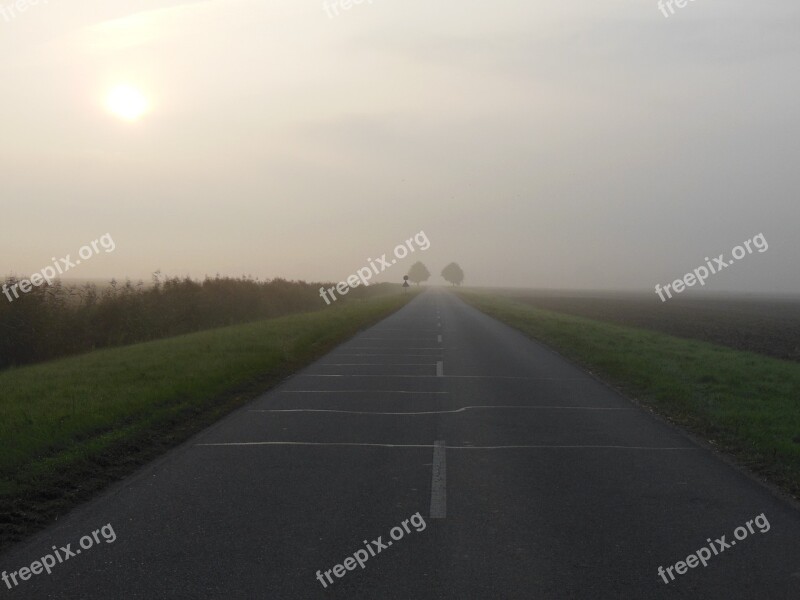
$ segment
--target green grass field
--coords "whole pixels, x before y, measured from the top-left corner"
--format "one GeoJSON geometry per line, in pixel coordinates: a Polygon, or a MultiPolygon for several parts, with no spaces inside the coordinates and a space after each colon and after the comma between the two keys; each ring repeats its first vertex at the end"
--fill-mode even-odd
{"type": "Polygon", "coordinates": [[[212,330],[119,348],[106,349],[55,361],[0,372],[0,548],[16,540],[99,489],[236,408],[362,329],[391,314],[414,296],[410,295],[361,300],[312,312],[212,330]]]}
{"type": "Polygon", "coordinates": [[[742,464],[795,496],[800,496],[800,364],[646,330],[595,321],[580,317],[538,309],[519,301],[484,294],[462,293],[462,297],[473,306],[544,343],[670,420],[692,431],[733,456],[742,464]]]}

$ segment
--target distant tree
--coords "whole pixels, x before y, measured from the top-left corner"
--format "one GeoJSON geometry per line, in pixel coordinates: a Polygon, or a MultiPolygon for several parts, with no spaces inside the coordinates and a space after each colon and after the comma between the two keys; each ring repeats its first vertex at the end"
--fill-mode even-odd
{"type": "Polygon", "coordinates": [[[430,277],[430,273],[426,266],[422,262],[418,261],[411,266],[409,270],[408,275],[410,280],[418,285],[422,282],[427,281],[430,277]]]}
{"type": "Polygon", "coordinates": [[[442,271],[441,274],[444,279],[453,285],[460,285],[464,279],[464,273],[460,266],[456,263],[452,262],[445,267],[442,271]]]}

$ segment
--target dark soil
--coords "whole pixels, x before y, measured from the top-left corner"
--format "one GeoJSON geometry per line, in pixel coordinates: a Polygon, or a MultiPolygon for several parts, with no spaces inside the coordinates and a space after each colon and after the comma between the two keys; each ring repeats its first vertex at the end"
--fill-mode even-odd
{"type": "Polygon", "coordinates": [[[800,299],[729,298],[725,297],[675,298],[662,303],[657,296],[647,297],[628,295],[528,292],[514,292],[507,294],[539,308],[617,324],[653,330],[675,336],[705,341],[743,351],[749,351],[781,359],[800,362],[800,299]]]}

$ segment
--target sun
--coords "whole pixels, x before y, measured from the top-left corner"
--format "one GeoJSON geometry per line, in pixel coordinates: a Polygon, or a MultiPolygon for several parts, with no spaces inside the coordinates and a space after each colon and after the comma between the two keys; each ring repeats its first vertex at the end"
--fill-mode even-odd
{"type": "Polygon", "coordinates": [[[138,119],[148,111],[149,107],[149,101],[139,88],[126,84],[116,86],[109,91],[106,100],[106,105],[109,111],[115,115],[125,120],[134,121],[138,119]]]}

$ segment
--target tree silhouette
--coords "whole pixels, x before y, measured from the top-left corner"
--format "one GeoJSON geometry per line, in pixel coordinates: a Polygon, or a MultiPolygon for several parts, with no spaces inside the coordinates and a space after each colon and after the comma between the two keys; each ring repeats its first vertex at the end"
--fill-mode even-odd
{"type": "Polygon", "coordinates": [[[442,271],[441,274],[444,279],[453,285],[460,285],[464,279],[464,273],[460,266],[456,263],[452,262],[445,267],[442,271]]]}
{"type": "Polygon", "coordinates": [[[430,273],[426,266],[422,262],[418,261],[411,266],[409,270],[408,275],[410,280],[418,285],[422,282],[427,281],[430,277],[430,273]]]}

